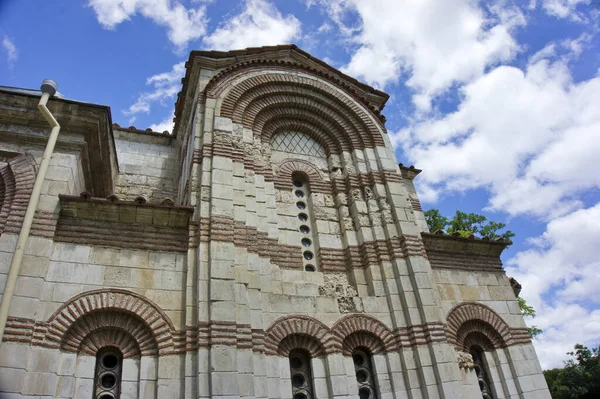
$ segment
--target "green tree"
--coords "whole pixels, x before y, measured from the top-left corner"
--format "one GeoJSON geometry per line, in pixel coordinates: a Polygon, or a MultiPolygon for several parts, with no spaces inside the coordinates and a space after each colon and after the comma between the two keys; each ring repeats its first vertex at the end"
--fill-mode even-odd
{"type": "Polygon", "coordinates": [[[473,213],[468,213],[457,210],[453,218],[449,219],[441,214],[438,209],[430,209],[424,213],[429,229],[433,232],[437,230],[445,230],[449,235],[457,232],[463,236],[467,237],[471,235],[482,237],[486,236],[492,239],[502,238],[508,242],[516,235],[511,231],[499,232],[506,227],[506,224],[500,222],[488,221],[485,216],[473,213]]]}
{"type": "MultiPolygon", "coordinates": [[[[512,231],[508,230],[502,233],[500,231],[506,227],[506,224],[500,222],[488,221],[485,216],[473,213],[468,213],[457,210],[453,218],[449,219],[441,214],[438,209],[430,209],[424,213],[430,231],[445,230],[448,234],[459,233],[462,237],[467,237],[473,235],[481,237],[487,236],[491,239],[502,238],[509,242],[515,235],[512,231]]],[[[536,318],[535,309],[527,304],[523,298],[517,297],[519,306],[524,317],[536,318]]],[[[537,338],[543,331],[533,324],[528,330],[531,338],[537,338]]]]}
{"type": "Polygon", "coordinates": [[[544,371],[544,375],[548,384],[551,394],[554,399],[591,399],[600,397],[600,359],[598,347],[590,349],[584,345],[576,344],[573,352],[567,352],[572,357],[566,363],[564,367],[544,371]]]}

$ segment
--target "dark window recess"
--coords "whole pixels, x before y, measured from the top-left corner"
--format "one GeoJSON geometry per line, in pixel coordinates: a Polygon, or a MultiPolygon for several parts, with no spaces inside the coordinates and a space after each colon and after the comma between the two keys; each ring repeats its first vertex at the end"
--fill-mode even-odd
{"type": "Polygon", "coordinates": [[[122,368],[122,356],[117,350],[107,349],[99,352],[97,356],[95,372],[94,398],[101,399],[118,399],[120,396],[120,391],[122,368]]]}
{"type": "Polygon", "coordinates": [[[360,399],[377,399],[376,385],[374,375],[374,370],[372,366],[372,359],[370,354],[364,350],[361,349],[357,349],[353,352],[352,356],[355,369],[356,377],[358,384],[358,395],[360,399]]]}
{"type": "Polygon", "coordinates": [[[315,398],[314,393],[312,377],[312,373],[309,355],[305,352],[300,350],[292,350],[289,355],[290,365],[290,370],[293,399],[311,399],[315,398]]]}

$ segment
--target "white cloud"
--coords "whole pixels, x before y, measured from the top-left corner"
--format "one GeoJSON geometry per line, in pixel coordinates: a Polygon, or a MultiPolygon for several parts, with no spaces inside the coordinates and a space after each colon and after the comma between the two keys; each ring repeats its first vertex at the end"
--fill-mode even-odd
{"type": "Polygon", "coordinates": [[[288,43],[300,36],[301,28],[301,22],[292,15],[283,16],[275,6],[265,0],[247,0],[241,13],[222,23],[214,32],[204,39],[204,43],[212,49],[224,50],[239,49],[250,47],[288,43]]]}
{"type": "Polygon", "coordinates": [[[151,124],[149,128],[156,132],[162,133],[166,131],[167,131],[172,134],[174,126],[173,118],[171,115],[161,122],[156,124],[151,124]]]}
{"type": "Polygon", "coordinates": [[[417,2],[408,0],[321,0],[319,4],[324,4],[343,34],[349,35],[357,47],[344,71],[349,74],[364,79],[371,84],[382,87],[403,77],[407,86],[415,91],[413,100],[418,110],[429,111],[431,99],[453,85],[468,82],[482,75],[487,67],[512,59],[519,49],[512,32],[515,28],[525,24],[525,18],[518,8],[502,7],[498,4],[489,6],[485,9],[478,7],[478,3],[468,0],[447,1],[441,0],[426,0],[417,2]],[[342,21],[350,19],[346,14],[355,14],[360,22],[357,27],[342,21]]]}
{"type": "Polygon", "coordinates": [[[206,33],[206,26],[205,6],[201,5],[196,8],[187,8],[177,0],[89,0],[88,5],[93,8],[99,23],[108,29],[113,29],[118,25],[138,13],[159,25],[166,27],[168,38],[177,48],[182,49],[191,41],[198,39],[206,33]]]}
{"type": "Polygon", "coordinates": [[[585,16],[581,13],[577,11],[577,7],[583,4],[585,5],[590,4],[591,0],[545,0],[542,2],[542,6],[545,12],[555,17],[560,18],[569,18],[576,21],[585,21],[585,16]]]}
{"type": "Polygon", "coordinates": [[[546,218],[557,217],[582,206],[577,195],[586,190],[600,187],[600,176],[595,173],[585,173],[596,169],[596,159],[600,149],[600,115],[596,109],[600,99],[600,76],[578,83],[572,81],[566,62],[559,60],[552,62],[544,58],[544,53],[554,53],[547,48],[534,56],[535,62],[529,63],[525,71],[509,66],[500,66],[461,88],[462,101],[457,111],[436,119],[420,121],[401,132],[403,148],[410,161],[427,166],[420,180],[432,199],[438,197],[431,192],[457,192],[481,187],[490,189],[489,209],[507,212],[512,215],[527,213],[546,218]]]}
{"type": "Polygon", "coordinates": [[[560,367],[567,351],[571,350],[576,343],[590,343],[597,344],[600,339],[600,310],[596,309],[600,299],[597,295],[600,284],[600,248],[598,244],[600,240],[600,202],[594,206],[586,209],[581,209],[568,215],[553,220],[548,224],[544,234],[531,242],[535,243],[532,248],[518,253],[508,261],[507,273],[515,277],[524,287],[523,294],[529,304],[536,308],[538,317],[531,322],[543,329],[544,333],[535,344],[543,368],[560,367]]]}
{"type": "Polygon", "coordinates": [[[5,35],[2,41],[2,47],[6,50],[7,56],[7,62],[9,66],[9,68],[13,68],[12,67],[18,58],[18,50],[12,39],[5,35]]]}
{"type": "Polygon", "coordinates": [[[135,103],[126,110],[122,112],[129,117],[142,112],[148,113],[150,111],[152,104],[157,103],[170,106],[173,104],[164,104],[164,101],[168,99],[173,100],[178,92],[181,90],[181,79],[185,74],[185,62],[180,62],[172,67],[171,71],[166,72],[151,76],[147,79],[146,84],[152,86],[152,90],[147,92],[141,93],[138,97],[135,103]]]}

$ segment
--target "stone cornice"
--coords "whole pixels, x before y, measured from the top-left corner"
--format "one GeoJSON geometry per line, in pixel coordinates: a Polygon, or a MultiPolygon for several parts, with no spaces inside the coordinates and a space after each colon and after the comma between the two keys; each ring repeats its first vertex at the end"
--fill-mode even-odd
{"type": "Polygon", "coordinates": [[[427,251],[433,250],[464,254],[473,254],[499,257],[504,249],[513,243],[510,241],[506,241],[502,239],[492,240],[486,237],[482,238],[476,238],[473,236],[467,237],[463,237],[457,234],[450,235],[439,230],[434,233],[422,232],[421,235],[427,251]]]}
{"type": "MultiPolygon", "coordinates": [[[[80,153],[86,187],[93,195],[103,197],[113,192],[113,181],[118,169],[115,145],[112,130],[111,109],[107,106],[62,99],[54,97],[48,103],[48,107],[62,127],[57,144],[57,150],[74,151],[80,153]]],[[[25,144],[29,146],[33,145],[45,146],[50,128],[36,107],[40,97],[34,94],[0,89],[0,130],[5,141],[25,144]]]]}
{"type": "Polygon", "coordinates": [[[164,204],[144,203],[140,203],[140,201],[122,201],[117,199],[87,198],[81,196],[59,195],[61,203],[61,217],[65,216],[90,220],[114,222],[147,224],[157,226],[182,227],[188,227],[189,219],[193,211],[193,207],[189,206],[180,206],[164,204]]]}
{"type": "Polygon", "coordinates": [[[95,245],[147,250],[154,250],[159,249],[164,251],[185,252],[189,246],[190,233],[189,221],[193,211],[193,207],[175,206],[168,204],[146,204],[141,196],[137,201],[120,201],[113,196],[107,199],[80,197],[60,195],[61,211],[54,237],[55,241],[85,245],[95,245]]]}

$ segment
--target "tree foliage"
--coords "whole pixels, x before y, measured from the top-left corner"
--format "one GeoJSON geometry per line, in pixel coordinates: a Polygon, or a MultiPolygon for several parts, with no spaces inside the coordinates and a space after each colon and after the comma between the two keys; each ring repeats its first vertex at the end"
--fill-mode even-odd
{"type": "Polygon", "coordinates": [[[544,375],[548,384],[551,394],[554,399],[588,399],[600,397],[600,360],[598,347],[590,349],[584,345],[576,344],[574,348],[574,352],[567,352],[572,357],[566,363],[564,368],[557,368],[544,371],[544,375]]]}
{"type": "MultiPolygon", "coordinates": [[[[525,299],[519,296],[518,295],[517,300],[523,317],[527,317],[534,318],[536,317],[536,311],[532,306],[528,305],[525,299]]],[[[533,326],[528,327],[528,331],[531,338],[533,339],[540,335],[543,331],[535,325],[531,325],[533,326]]]]}
{"type": "Polygon", "coordinates": [[[472,235],[483,237],[487,236],[491,239],[502,238],[509,242],[515,235],[512,231],[508,230],[501,232],[507,225],[500,222],[489,221],[485,216],[473,213],[468,213],[457,210],[453,218],[449,219],[441,214],[438,209],[431,209],[424,213],[430,231],[443,230],[449,234],[458,233],[465,237],[472,235]]]}

